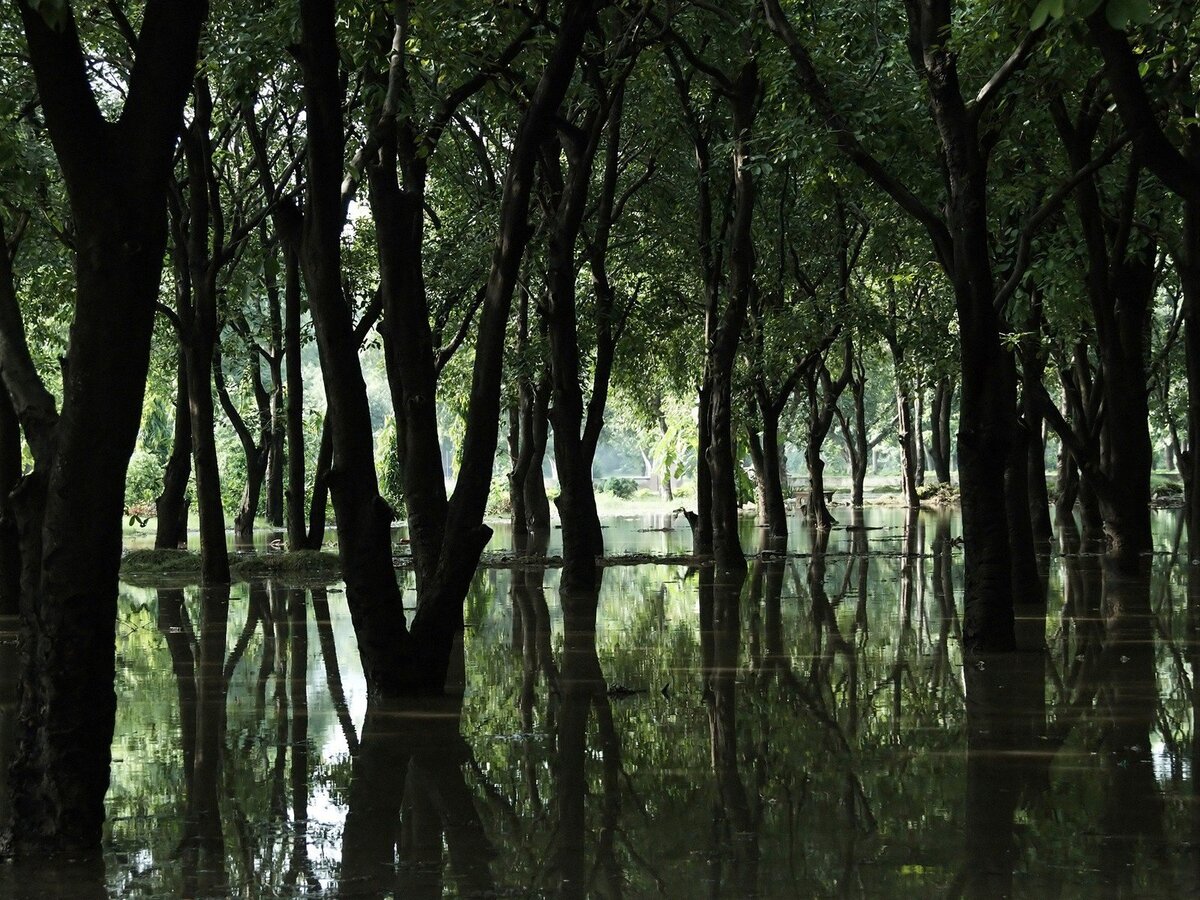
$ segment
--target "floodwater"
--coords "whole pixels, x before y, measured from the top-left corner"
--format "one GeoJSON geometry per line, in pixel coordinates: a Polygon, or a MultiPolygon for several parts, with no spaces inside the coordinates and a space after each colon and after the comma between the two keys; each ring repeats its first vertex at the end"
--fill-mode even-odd
{"type": "MultiPolygon", "coordinates": [[[[459,691],[445,699],[369,705],[341,588],[254,582],[215,592],[168,586],[125,586],[120,607],[118,710],[104,865],[89,884],[60,879],[54,892],[136,897],[567,896],[1195,896],[1200,893],[1200,797],[1192,768],[1200,756],[1195,678],[1200,664],[1200,569],[1174,553],[1180,539],[1176,513],[1156,512],[1157,547],[1149,580],[1119,579],[1087,548],[1063,539],[1046,560],[1047,596],[1021,606],[1023,653],[963,661],[959,641],[963,579],[958,520],[948,514],[866,510],[867,531],[833,531],[826,547],[798,534],[786,554],[753,560],[742,584],[716,583],[710,570],[653,564],[607,567],[599,596],[559,596],[556,568],[481,569],[467,605],[459,691]]],[[[605,533],[610,553],[684,553],[691,547],[688,530],[659,531],[665,520],[613,519],[605,533]]],[[[0,646],[0,725],[13,718],[11,640],[0,646]]],[[[20,894],[21,873],[0,870],[0,895],[20,894]]],[[[491,550],[511,548],[511,536],[501,530],[491,550]]],[[[746,547],[755,548],[758,532],[747,524],[746,547]]]]}

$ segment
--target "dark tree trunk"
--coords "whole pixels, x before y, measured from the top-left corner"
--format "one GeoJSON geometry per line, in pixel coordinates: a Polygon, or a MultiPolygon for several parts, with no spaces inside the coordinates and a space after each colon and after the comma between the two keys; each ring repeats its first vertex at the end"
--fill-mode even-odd
{"type": "Polygon", "coordinates": [[[546,450],[549,442],[549,408],[551,393],[548,373],[544,373],[534,389],[529,425],[530,431],[530,462],[523,484],[523,490],[527,525],[530,532],[549,533],[551,526],[550,502],[546,490],[543,469],[546,450]]]}
{"type": "Polygon", "coordinates": [[[172,449],[164,473],[163,491],[156,500],[157,521],[155,549],[174,549],[186,545],[189,506],[186,493],[191,474],[191,419],[189,407],[186,372],[181,349],[179,357],[172,449]]]}
{"type": "Polygon", "coordinates": [[[849,383],[853,407],[853,427],[838,410],[837,414],[840,422],[847,451],[852,484],[851,506],[857,521],[864,503],[865,481],[870,453],[873,449],[868,430],[865,407],[866,370],[857,356],[849,383]]]}
{"type": "Polygon", "coordinates": [[[713,550],[712,477],[708,462],[708,453],[711,446],[711,390],[706,377],[705,384],[701,387],[698,397],[698,436],[696,472],[697,486],[696,501],[697,505],[696,520],[692,525],[693,535],[693,553],[697,555],[710,554],[713,550]]]}
{"type": "MultiPolygon", "coordinates": [[[[803,374],[808,403],[807,430],[808,434],[805,449],[806,462],[809,474],[809,494],[805,508],[806,520],[810,527],[825,533],[836,523],[828,509],[828,499],[823,477],[824,463],[821,450],[838,410],[838,401],[855,374],[852,341],[847,337],[843,350],[843,369],[836,381],[831,377],[825,357],[818,359],[813,367],[803,374]]],[[[849,271],[844,268],[845,278],[842,285],[848,285],[849,271]]]]}
{"type": "MultiPolygon", "coordinates": [[[[285,521],[285,453],[286,431],[285,412],[283,303],[281,299],[276,271],[274,265],[266,265],[264,273],[265,292],[267,297],[270,346],[264,355],[270,378],[270,387],[264,445],[268,448],[266,483],[266,514],[269,524],[275,528],[283,528],[285,521]]],[[[263,244],[273,256],[276,250],[269,241],[263,227],[263,244]]]]}
{"type": "Polygon", "coordinates": [[[338,45],[335,30],[336,4],[330,0],[301,0],[299,58],[301,63],[307,128],[306,197],[301,234],[300,262],[314,323],[328,405],[333,461],[328,480],[335,508],[339,553],[346,584],[346,594],[367,682],[376,690],[395,690],[399,684],[406,629],[400,594],[392,563],[391,526],[392,512],[379,493],[375,468],[371,418],[350,309],[341,281],[341,234],[346,217],[341,192],[344,158],[344,133],[338,45]]]}
{"type": "Polygon", "coordinates": [[[898,432],[897,436],[900,452],[902,494],[906,508],[915,508],[921,505],[917,489],[918,450],[916,436],[918,426],[914,412],[911,385],[902,371],[903,361],[903,349],[893,340],[889,342],[892,349],[893,361],[896,380],[896,396],[898,432]]]}
{"type": "Polygon", "coordinates": [[[129,93],[118,125],[107,125],[93,97],[71,9],[57,30],[25,2],[19,5],[42,108],[70,200],[77,251],[75,308],[64,375],[62,415],[55,422],[53,405],[29,359],[18,310],[0,308],[0,369],[33,452],[35,468],[14,493],[14,506],[21,535],[23,652],[20,735],[11,773],[14,805],[10,849],[35,856],[63,846],[88,854],[99,853],[115,720],[115,633],[126,470],[138,434],[167,234],[165,196],[206,6],[201,0],[170,4],[151,0],[144,8],[129,93]]]}
{"type": "Polygon", "coordinates": [[[394,129],[390,134],[391,144],[379,164],[368,167],[371,207],[377,227],[383,317],[380,328],[384,341],[390,391],[397,420],[397,432],[409,536],[419,591],[436,567],[444,538],[447,498],[437,417],[437,367],[423,271],[425,165],[413,157],[394,129]],[[403,182],[397,177],[396,153],[405,159],[403,182]]]}
{"type": "MultiPolygon", "coordinates": [[[[22,447],[19,421],[6,388],[0,383],[0,616],[16,616],[19,610],[21,577],[21,564],[18,528],[11,505],[10,494],[16,487],[22,475],[22,447]]],[[[7,249],[0,245],[0,255],[7,256],[7,249]]]]}
{"type": "Polygon", "coordinates": [[[191,423],[193,464],[197,505],[200,521],[200,537],[202,580],[206,583],[220,583],[229,581],[228,553],[216,447],[212,376],[212,339],[193,333],[191,340],[194,344],[184,350],[188,373],[188,395],[191,423]]]}
{"type": "MultiPolygon", "coordinates": [[[[1141,174],[1141,161],[1135,158],[1129,162],[1115,215],[1106,218],[1096,176],[1083,179],[1073,194],[1087,254],[1086,289],[1095,322],[1095,346],[1100,365],[1104,420],[1098,448],[1092,443],[1073,445],[1084,480],[1094,490],[1104,522],[1109,554],[1127,568],[1136,569],[1142,564],[1141,555],[1151,550],[1150,483],[1153,455],[1149,429],[1148,381],[1146,363],[1150,311],[1157,279],[1156,245],[1136,246],[1132,242],[1141,174]]],[[[1070,163],[1081,168],[1090,162],[1099,119],[1088,109],[1073,123],[1060,99],[1051,108],[1070,163]]]]}
{"type": "Polygon", "coordinates": [[[507,445],[511,468],[508,474],[511,525],[514,535],[528,535],[528,527],[524,496],[522,488],[529,466],[529,449],[523,446],[521,440],[521,428],[522,414],[520,392],[518,387],[518,399],[509,406],[507,445]]]}
{"type": "Polygon", "coordinates": [[[209,139],[212,122],[212,98],[207,82],[200,77],[194,84],[193,119],[182,140],[186,165],[186,180],[172,209],[175,249],[177,315],[187,386],[196,498],[200,531],[201,577],[204,583],[225,583],[230,580],[225,522],[216,446],[213,392],[214,356],[219,336],[217,321],[217,278],[221,263],[211,248],[222,237],[214,228],[216,199],[211,191],[213,150],[209,139]]]}
{"type": "Polygon", "coordinates": [[[238,546],[252,548],[254,527],[263,486],[269,463],[271,426],[270,399],[262,384],[254,347],[248,347],[251,357],[249,365],[258,407],[259,431],[257,439],[237,409],[228,391],[225,379],[221,354],[217,354],[214,368],[215,384],[219,401],[241,444],[245,458],[246,479],[234,521],[234,539],[238,546]]]}
{"type": "Polygon", "coordinates": [[[563,531],[564,578],[569,589],[589,590],[596,579],[595,557],[603,554],[603,538],[597,510],[592,475],[592,456],[583,436],[585,409],[581,380],[583,369],[578,337],[575,249],[582,225],[603,116],[598,108],[590,111],[581,127],[586,145],[580,146],[554,138],[544,146],[541,166],[553,211],[546,248],[547,288],[546,317],[553,398],[550,411],[560,491],[555,501],[563,531]],[[561,161],[564,153],[570,163],[564,173],[561,161]]]}
{"type": "MultiPolygon", "coordinates": [[[[533,449],[533,425],[535,394],[532,381],[526,372],[522,370],[516,376],[516,401],[509,411],[509,454],[512,468],[509,474],[509,487],[512,525],[514,537],[527,535],[530,529],[526,509],[525,484],[532,466],[533,449]]],[[[529,353],[529,290],[527,284],[518,287],[520,299],[517,316],[517,357],[523,360],[529,353]]]]}
{"type": "Polygon", "coordinates": [[[289,550],[295,551],[311,546],[305,526],[305,507],[307,494],[304,425],[303,382],[301,351],[301,304],[302,282],[297,253],[291,241],[282,240],[285,278],[284,293],[284,345],[286,392],[286,430],[287,464],[286,511],[289,550]]]}
{"type": "Polygon", "coordinates": [[[931,433],[930,454],[939,484],[951,484],[951,455],[952,451],[950,429],[955,383],[949,376],[942,376],[935,386],[931,410],[931,433]]]}
{"type": "Polygon", "coordinates": [[[705,455],[711,477],[713,555],[721,570],[745,572],[746,563],[740,541],[735,457],[733,435],[733,372],[742,330],[754,285],[755,260],[752,232],[756,190],[749,159],[749,144],[756,115],[760,80],[757,64],[752,58],[736,76],[729,99],[732,108],[734,185],[733,190],[733,217],[730,226],[729,287],[726,307],[714,332],[708,355],[706,374],[710,391],[709,404],[710,442],[705,455]]]}
{"type": "Polygon", "coordinates": [[[327,413],[322,429],[320,442],[314,468],[314,477],[312,495],[310,502],[306,544],[309,549],[318,550],[324,545],[329,501],[329,480],[332,468],[333,454],[332,428],[327,413]]]}
{"type": "Polygon", "coordinates": [[[1068,449],[1064,446],[1060,449],[1056,480],[1055,521],[1060,524],[1069,521],[1074,523],[1074,508],[1079,495],[1079,475],[1077,466],[1068,449]]]}
{"type": "Polygon", "coordinates": [[[269,524],[275,528],[282,528],[285,524],[285,474],[286,466],[285,453],[286,434],[284,408],[285,403],[282,376],[278,366],[274,364],[270,366],[272,383],[270,398],[270,425],[268,450],[269,450],[266,480],[266,513],[269,524]]]}
{"type": "Polygon", "coordinates": [[[444,686],[454,640],[462,627],[463,604],[474,574],[475,564],[492,533],[482,522],[491,484],[501,406],[501,388],[507,328],[513,292],[530,233],[527,220],[537,157],[569,83],[585,37],[594,20],[595,7],[590,2],[568,5],[559,26],[557,37],[514,139],[502,199],[497,241],[481,309],[461,467],[453,496],[448,505],[444,538],[436,572],[418,596],[418,607],[412,623],[413,644],[413,689],[441,691],[444,686]]]}
{"type": "Polygon", "coordinates": [[[777,405],[765,396],[756,404],[761,422],[761,432],[750,430],[750,447],[761,497],[760,513],[765,519],[769,536],[773,538],[786,538],[788,534],[788,515],[785,502],[784,479],[781,463],[782,450],[779,433],[779,421],[792,389],[787,388],[784,405],[777,405]]]}
{"type": "Polygon", "coordinates": [[[915,436],[915,482],[917,488],[924,487],[926,474],[926,444],[924,432],[925,388],[922,379],[918,378],[915,387],[914,414],[915,436]]]}

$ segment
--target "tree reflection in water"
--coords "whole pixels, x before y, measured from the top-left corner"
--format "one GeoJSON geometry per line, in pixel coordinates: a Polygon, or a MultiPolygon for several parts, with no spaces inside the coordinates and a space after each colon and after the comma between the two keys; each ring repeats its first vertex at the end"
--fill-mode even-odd
{"type": "MultiPolygon", "coordinates": [[[[960,659],[961,560],[951,514],[894,516],[884,529],[795,535],[791,553],[763,544],[744,581],[674,566],[608,567],[595,591],[562,595],[544,536],[519,545],[515,568],[484,573],[467,608],[465,693],[402,703],[367,702],[339,591],[258,583],[224,590],[130,589],[123,610],[121,696],[106,865],[0,868],[0,896],[309,896],[545,895],[623,897],[684,893],[724,897],[938,893],[953,896],[1196,893],[1200,885],[1200,798],[1193,774],[1200,759],[1193,674],[1200,663],[1200,570],[1156,555],[1149,580],[1112,572],[1074,530],[1062,528],[1038,591],[1021,611],[1021,653],[960,659]]],[[[2,674],[17,648],[0,638],[0,738],[11,728],[13,682],[2,674]]]]}

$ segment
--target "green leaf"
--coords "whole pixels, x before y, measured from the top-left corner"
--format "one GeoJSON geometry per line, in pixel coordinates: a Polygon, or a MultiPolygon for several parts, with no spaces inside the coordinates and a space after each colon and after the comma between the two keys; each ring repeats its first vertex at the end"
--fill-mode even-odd
{"type": "Polygon", "coordinates": [[[1149,22],[1151,15],[1149,0],[1109,0],[1105,12],[1110,25],[1115,29],[1122,30],[1130,23],[1139,24],[1149,22]]]}
{"type": "Polygon", "coordinates": [[[1030,25],[1033,30],[1041,29],[1046,23],[1050,17],[1061,18],[1064,12],[1064,0],[1040,0],[1032,15],[1030,25]]]}

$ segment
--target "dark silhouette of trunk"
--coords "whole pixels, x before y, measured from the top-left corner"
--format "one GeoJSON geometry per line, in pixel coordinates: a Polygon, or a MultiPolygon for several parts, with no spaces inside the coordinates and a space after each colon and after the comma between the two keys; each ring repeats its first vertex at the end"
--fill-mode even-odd
{"type": "Polygon", "coordinates": [[[324,545],[329,498],[329,479],[332,467],[333,451],[332,430],[327,413],[322,427],[321,438],[315,463],[312,496],[309,508],[307,547],[317,551],[324,545]]]}
{"type": "Polygon", "coordinates": [[[915,424],[916,462],[915,481],[918,488],[924,487],[926,474],[927,456],[924,428],[925,388],[922,377],[918,376],[916,383],[914,409],[915,424]]]}
{"type": "Polygon", "coordinates": [[[949,376],[942,376],[935,385],[931,407],[931,438],[929,450],[936,476],[939,484],[951,484],[951,456],[952,452],[950,427],[955,389],[954,379],[949,376]]]}
{"type": "MultiPolygon", "coordinates": [[[[1095,493],[1104,522],[1109,554],[1131,570],[1141,565],[1141,555],[1150,550],[1150,480],[1153,458],[1149,427],[1148,379],[1146,361],[1150,310],[1156,284],[1156,245],[1142,246],[1133,239],[1142,163],[1136,157],[1129,162],[1116,211],[1106,217],[1099,184],[1094,175],[1083,179],[1074,192],[1074,200],[1085,243],[1087,263],[1085,285],[1095,324],[1095,347],[1100,366],[1104,414],[1103,428],[1098,441],[1069,440],[1070,429],[1061,434],[1075,456],[1084,480],[1095,493]]],[[[1070,164],[1080,168],[1090,163],[1100,116],[1089,107],[1073,122],[1061,98],[1050,107],[1070,164]]]]}
{"type": "Polygon", "coordinates": [[[698,391],[697,484],[697,511],[687,517],[693,533],[693,552],[698,555],[712,553],[714,549],[714,500],[712,471],[708,462],[713,446],[713,424],[712,415],[715,384],[709,360],[717,331],[721,295],[725,278],[726,245],[728,236],[728,200],[725,214],[718,219],[714,208],[712,142],[720,137],[711,116],[702,115],[691,95],[691,79],[673,54],[668,53],[667,60],[670,66],[685,126],[694,151],[697,198],[697,239],[704,293],[704,342],[706,361],[698,391]]]}
{"type": "Polygon", "coordinates": [[[708,412],[710,429],[706,460],[711,478],[712,516],[712,549],[717,565],[723,570],[745,572],[746,564],[738,533],[739,518],[733,432],[733,372],[744,322],[754,288],[755,261],[752,231],[756,192],[754,177],[749,161],[749,145],[757,112],[760,83],[758,65],[752,56],[724,89],[732,111],[733,145],[733,211],[729,239],[729,279],[727,303],[712,334],[706,358],[706,381],[710,390],[708,412]]]}
{"type": "Polygon", "coordinates": [[[548,533],[551,527],[550,503],[546,490],[543,470],[545,455],[549,440],[549,408],[551,391],[548,372],[544,372],[534,390],[529,424],[530,442],[530,464],[523,483],[523,490],[527,524],[530,532],[548,533]]]}
{"type": "Polygon", "coordinates": [[[301,307],[302,281],[296,249],[291,241],[281,239],[285,278],[284,289],[284,346],[286,389],[286,418],[287,482],[285,502],[289,550],[293,551],[312,547],[305,525],[305,505],[307,496],[304,427],[303,380],[301,354],[301,307]]]}
{"type": "Polygon", "coordinates": [[[212,98],[206,79],[198,78],[193,86],[193,118],[182,138],[187,178],[172,197],[171,206],[175,248],[177,325],[186,373],[196,497],[200,531],[201,575],[203,583],[222,583],[230,581],[226,532],[216,445],[213,393],[214,357],[219,335],[217,320],[218,275],[225,262],[223,220],[215,192],[210,189],[216,177],[212,169],[213,151],[210,135],[212,124],[212,98]]]}
{"type": "Polygon", "coordinates": [[[20,312],[0,295],[0,370],[33,455],[34,468],[12,495],[21,539],[22,583],[22,652],[20,735],[12,769],[14,814],[7,846],[13,852],[35,856],[63,846],[88,855],[99,852],[115,715],[114,685],[118,572],[121,550],[126,468],[139,430],[155,310],[167,240],[166,192],[206,7],[202,0],[169,4],[153,0],[144,7],[129,88],[119,119],[106,123],[93,96],[72,10],[67,6],[56,29],[25,1],[18,4],[42,110],[70,201],[76,252],[74,314],[64,370],[60,418],[29,356],[20,312]]]}
{"type": "Polygon", "coordinates": [[[327,479],[335,510],[339,551],[348,601],[365,676],[373,689],[394,690],[402,680],[398,669],[404,657],[405,621],[393,567],[390,529],[393,513],[379,494],[375,468],[371,418],[349,304],[343,292],[341,265],[341,237],[346,214],[341,192],[344,146],[343,99],[335,24],[335,4],[330,0],[302,0],[300,7],[300,35],[297,56],[301,64],[307,135],[305,163],[305,202],[300,231],[300,263],[316,335],[328,408],[333,463],[327,479]]]}
{"type": "MultiPolygon", "coordinates": [[[[19,610],[21,579],[20,538],[9,495],[16,488],[22,474],[22,454],[20,424],[8,393],[0,383],[0,616],[16,616],[19,610]]],[[[7,258],[7,249],[0,246],[0,256],[7,258]]],[[[4,266],[6,261],[0,261],[0,266],[4,266]]]]}
{"type": "Polygon", "coordinates": [[[916,436],[919,426],[914,409],[912,382],[906,369],[905,348],[898,331],[894,287],[888,294],[888,324],[885,330],[885,338],[891,355],[895,380],[898,431],[897,438],[900,451],[901,487],[906,508],[916,508],[920,504],[917,475],[918,451],[916,436]]]}
{"type": "Polygon", "coordinates": [[[807,440],[805,446],[805,456],[809,477],[809,493],[805,508],[805,518],[810,527],[825,532],[836,522],[828,510],[828,501],[823,478],[824,463],[821,452],[824,441],[832,426],[840,397],[852,377],[854,362],[852,341],[848,338],[844,341],[842,370],[836,380],[830,374],[825,356],[821,355],[812,366],[805,369],[803,377],[808,404],[807,427],[807,440]]]}
{"type": "MultiPolygon", "coordinates": [[[[517,398],[509,413],[509,454],[512,468],[509,474],[509,487],[513,536],[528,534],[530,530],[525,493],[525,485],[533,465],[534,445],[534,421],[535,391],[532,381],[523,365],[516,375],[517,398]]],[[[519,301],[517,314],[516,351],[518,359],[525,360],[531,353],[529,346],[529,289],[526,283],[518,286],[519,301]]]]}
{"type": "MultiPolygon", "coordinates": [[[[269,345],[261,355],[266,363],[270,379],[267,430],[269,451],[266,478],[266,516],[270,525],[276,529],[285,525],[285,468],[286,422],[285,407],[283,310],[276,271],[272,265],[265,265],[264,278],[268,308],[269,345]]],[[[263,229],[263,245],[272,253],[276,252],[263,229]]]]}
{"type": "Polygon", "coordinates": [[[179,356],[172,448],[165,468],[163,489],[156,501],[156,513],[157,519],[155,549],[174,549],[186,545],[189,506],[186,493],[191,474],[191,419],[189,407],[186,371],[181,349],[179,356]]]}
{"type": "MultiPolygon", "coordinates": [[[[215,385],[219,401],[241,444],[245,458],[246,480],[234,522],[234,536],[237,543],[244,546],[252,546],[254,525],[271,452],[271,425],[270,402],[260,376],[257,359],[252,355],[249,364],[255,394],[259,409],[259,433],[257,439],[237,409],[229,393],[223,370],[223,361],[218,348],[214,367],[215,385]]],[[[249,353],[256,353],[251,346],[249,353]]]]}
{"type": "Polygon", "coordinates": [[[689,520],[693,534],[693,553],[697,555],[711,554],[713,550],[712,483],[711,471],[707,463],[708,453],[711,443],[711,428],[710,407],[711,389],[707,382],[699,390],[698,403],[697,484],[697,491],[695,521],[689,520]]]}
{"type": "Polygon", "coordinates": [[[586,210],[595,157],[601,141],[606,114],[605,99],[599,97],[576,126],[581,134],[575,138],[552,138],[543,146],[541,166],[551,216],[546,248],[547,294],[544,316],[547,326],[552,392],[550,418],[553,426],[555,459],[560,489],[555,501],[563,531],[564,578],[571,589],[588,590],[596,577],[595,558],[603,554],[603,538],[597,510],[592,475],[594,446],[590,448],[584,435],[585,407],[581,379],[583,368],[579,342],[576,294],[576,250],[586,210]],[[562,161],[564,154],[568,162],[564,172],[562,161]]]}
{"type": "Polygon", "coordinates": [[[861,518],[861,511],[864,501],[865,479],[872,452],[888,435],[888,429],[881,430],[873,439],[869,436],[865,405],[866,379],[866,370],[860,354],[855,352],[851,376],[849,382],[853,408],[853,427],[839,407],[835,407],[847,453],[851,473],[852,489],[851,501],[852,515],[856,522],[861,518]]]}

